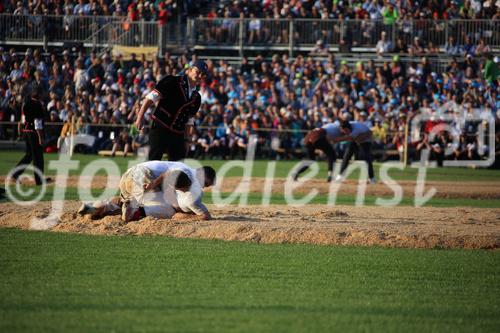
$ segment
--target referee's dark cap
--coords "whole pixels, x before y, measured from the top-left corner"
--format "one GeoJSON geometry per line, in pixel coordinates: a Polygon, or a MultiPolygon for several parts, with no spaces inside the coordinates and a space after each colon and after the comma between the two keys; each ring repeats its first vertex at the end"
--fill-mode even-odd
{"type": "Polygon", "coordinates": [[[192,67],[196,67],[202,73],[206,75],[208,75],[208,67],[206,63],[202,60],[197,60],[190,66],[192,67]]]}

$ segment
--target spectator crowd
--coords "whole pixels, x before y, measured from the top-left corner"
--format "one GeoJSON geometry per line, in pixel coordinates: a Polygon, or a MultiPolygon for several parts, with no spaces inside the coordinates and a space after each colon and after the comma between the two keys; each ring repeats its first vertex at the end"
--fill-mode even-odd
{"type": "MultiPolygon", "coordinates": [[[[500,136],[496,133],[496,143],[481,141],[477,131],[492,132],[488,121],[489,117],[498,122],[500,117],[498,95],[498,60],[483,40],[448,41],[445,51],[452,59],[446,68],[437,70],[427,52],[430,47],[417,38],[412,45],[389,45],[384,32],[377,44],[377,53],[384,54],[400,48],[412,54],[417,61],[403,62],[398,54],[391,60],[377,63],[373,60],[352,63],[336,57],[321,45],[316,46],[322,57],[299,55],[292,59],[285,54],[265,58],[260,55],[250,60],[244,57],[237,63],[209,59],[209,75],[199,88],[203,103],[194,121],[198,130],[190,145],[191,157],[224,158],[244,157],[251,135],[256,135],[258,156],[268,158],[292,158],[302,155],[303,135],[309,130],[340,119],[349,119],[364,122],[372,129],[375,149],[383,159],[389,150],[401,154],[407,144],[411,159],[418,159],[425,148],[439,164],[445,159],[485,159],[492,150],[498,151],[500,136]],[[417,115],[425,117],[420,127],[406,136],[405,128],[417,115]]],[[[46,122],[60,124],[46,127],[46,150],[57,150],[65,138],[73,134],[91,135],[96,138],[91,151],[111,150],[114,155],[118,150],[135,151],[147,145],[147,130],[138,131],[133,124],[143,99],[164,75],[179,75],[197,56],[188,54],[174,56],[168,53],[149,61],[142,55],[134,55],[127,61],[108,52],[99,55],[85,50],[44,53],[39,49],[18,52],[0,47],[0,121],[19,121],[22,99],[33,85],[40,86],[44,93],[42,99],[48,110],[46,122]]],[[[489,1],[205,1],[213,10],[207,14],[233,16],[239,13],[249,17],[278,16],[334,18],[342,16],[356,18],[356,13],[387,19],[384,13],[392,10],[394,17],[430,15],[440,18],[498,18],[497,2],[489,1]]],[[[69,1],[4,2],[0,11],[15,12],[20,5],[29,13],[37,7],[44,7],[51,13],[69,6],[74,13],[88,7],[115,12],[141,6],[155,9],[168,5],[175,6],[177,1],[80,1],[76,3],[69,1]]],[[[19,135],[14,127],[0,123],[0,139],[14,139],[19,135]]],[[[338,143],[335,148],[341,153],[344,145],[338,143]]],[[[196,1],[186,1],[187,6],[195,5],[196,1]]],[[[145,115],[148,121],[151,110],[145,115]]]]}
{"type": "Polygon", "coordinates": [[[127,45],[157,45],[156,24],[165,28],[163,35],[175,36],[184,42],[188,30],[192,32],[194,40],[200,44],[223,44],[238,45],[240,36],[239,19],[244,18],[244,42],[249,45],[282,44],[289,45],[291,37],[294,43],[311,44],[316,43],[320,54],[327,52],[330,45],[338,45],[341,51],[350,52],[355,46],[376,47],[377,54],[388,53],[407,53],[411,55],[435,54],[445,52],[450,55],[486,53],[490,51],[488,44],[500,45],[500,2],[491,0],[421,0],[362,0],[340,1],[312,0],[244,0],[240,1],[208,0],[196,1],[154,0],[85,0],[71,1],[53,0],[37,1],[8,0],[0,3],[0,13],[13,14],[14,18],[0,20],[0,39],[28,36],[49,41],[61,40],[70,41],[81,39],[92,39],[98,35],[107,40],[126,40],[127,45]],[[288,23],[278,19],[315,19],[297,22],[292,30],[288,23]],[[186,21],[187,17],[205,18],[188,28],[186,21]],[[23,20],[15,17],[32,14],[36,15],[23,20]],[[153,23],[145,26],[136,24],[140,22],[153,23]],[[174,29],[180,22],[181,30],[174,29]],[[109,29],[100,29],[110,23],[109,29]]]}
{"type": "MultiPolygon", "coordinates": [[[[365,122],[373,129],[375,146],[382,150],[402,150],[404,143],[404,130],[408,121],[418,114],[428,115],[420,136],[408,138],[412,157],[417,158],[420,150],[435,145],[440,136],[428,137],[428,145],[423,141],[432,128],[445,120],[453,118],[453,125],[462,136],[452,158],[484,158],[492,147],[480,147],[477,134],[478,126],[489,126],[480,120],[490,115],[498,121],[498,60],[491,55],[478,58],[469,56],[453,60],[445,71],[440,73],[432,71],[430,61],[424,57],[417,63],[403,63],[397,56],[377,67],[372,60],[351,65],[330,55],[322,60],[301,56],[291,59],[284,55],[267,60],[258,55],[251,63],[244,57],[239,65],[231,65],[224,61],[208,61],[210,74],[199,88],[203,103],[195,120],[198,132],[191,146],[191,155],[219,158],[243,157],[251,134],[257,135],[259,156],[288,158],[300,151],[305,131],[339,119],[350,119],[365,122]]],[[[147,133],[140,132],[132,126],[144,96],[150,92],[161,77],[168,74],[179,74],[195,57],[165,55],[152,61],[134,55],[129,62],[106,53],[100,57],[95,53],[86,54],[82,49],[77,55],[65,51],[60,55],[54,53],[43,55],[39,49],[29,50],[20,55],[0,48],[0,120],[21,120],[20,109],[22,98],[34,83],[44,90],[43,100],[48,110],[47,121],[65,123],[63,129],[48,130],[48,144],[56,145],[58,138],[77,133],[93,135],[97,138],[93,150],[112,149],[136,149],[147,144],[147,133]],[[77,121],[71,123],[72,115],[77,121]]],[[[7,126],[3,125],[0,131],[1,139],[8,139],[7,126]]]]}
{"type": "Polygon", "coordinates": [[[500,15],[500,4],[495,0],[348,0],[344,1],[310,0],[188,0],[181,1],[169,0],[82,0],[75,1],[49,0],[8,0],[0,3],[0,13],[11,13],[21,15],[37,14],[52,15],[106,15],[131,16],[136,20],[155,20],[162,19],[164,15],[170,17],[179,13],[192,16],[200,14],[223,17],[226,12],[231,17],[237,18],[242,15],[248,19],[252,15],[259,17],[280,18],[353,19],[361,19],[368,15],[371,20],[383,19],[389,22],[402,18],[409,19],[417,19],[421,17],[437,19],[498,19],[500,15]]]}

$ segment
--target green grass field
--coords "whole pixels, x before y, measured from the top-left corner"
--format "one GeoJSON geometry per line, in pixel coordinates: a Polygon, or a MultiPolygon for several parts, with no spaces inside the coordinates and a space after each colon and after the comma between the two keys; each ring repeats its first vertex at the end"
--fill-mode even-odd
{"type": "MultiPolygon", "coordinates": [[[[447,168],[443,169],[429,168],[427,172],[427,180],[436,181],[474,181],[478,182],[500,181],[500,170],[456,168],[447,168]]],[[[492,208],[500,206],[500,200],[447,198],[433,198],[425,205],[440,207],[466,206],[492,208]]],[[[0,175],[6,175],[21,157],[21,152],[0,152],[0,175]]],[[[72,160],[79,161],[79,168],[71,171],[69,175],[79,175],[91,163],[98,167],[102,165],[98,156],[76,154],[72,160]]],[[[402,170],[390,169],[389,174],[394,180],[416,180],[418,170],[410,167],[402,170]]],[[[275,168],[275,176],[280,178],[287,177],[291,169],[296,165],[298,161],[277,161],[275,168]]],[[[258,160],[253,162],[252,177],[265,177],[269,165],[269,161],[258,160]]],[[[121,157],[113,159],[105,158],[106,163],[116,163],[116,167],[119,173],[123,173],[134,159],[121,157]]],[[[93,197],[79,197],[77,188],[69,187],[65,189],[65,199],[70,200],[77,200],[92,201],[93,197]]],[[[354,195],[338,195],[337,204],[353,205],[355,201],[354,195]]],[[[56,169],[49,169],[49,162],[58,158],[57,154],[46,154],[46,173],[54,176],[56,169]]],[[[229,170],[224,176],[228,177],[242,177],[244,170],[240,167],[236,167],[229,170]]],[[[262,193],[249,193],[248,204],[260,204],[262,200],[262,193]]],[[[219,171],[226,161],[206,160],[201,163],[212,166],[219,171]]],[[[286,204],[283,195],[273,194],[271,198],[271,204],[286,204]]],[[[319,162],[320,170],[315,178],[326,179],[326,163],[319,162]]],[[[325,204],[329,201],[327,195],[319,195],[310,203],[317,204],[325,204]]],[[[404,197],[400,205],[414,205],[414,198],[404,197]]],[[[52,200],[53,188],[49,188],[41,200],[52,200]]],[[[376,197],[366,196],[365,205],[374,205],[376,197]]],[[[356,170],[348,178],[357,179],[360,172],[356,170]]],[[[381,164],[376,163],[374,169],[378,176],[381,164]]],[[[29,200],[38,194],[36,189],[31,197],[23,197],[24,200],[29,200]]],[[[212,197],[209,193],[205,198],[208,203],[212,202],[212,197]]],[[[92,195],[97,195],[103,190],[93,189],[92,195]]],[[[96,174],[105,174],[101,168],[96,174]]],[[[14,187],[10,188],[15,192],[14,187]]]]}
{"type": "MultiPolygon", "coordinates": [[[[500,170],[482,169],[454,168],[427,168],[427,180],[440,181],[500,181],[500,170]]],[[[0,154],[0,175],[5,175],[15,166],[22,156],[22,152],[17,151],[13,152],[8,152],[2,151],[0,154]]],[[[416,180],[418,169],[409,167],[403,170],[390,169],[389,174],[394,180],[416,180]]],[[[75,154],[71,160],[79,161],[79,169],[70,171],[70,175],[79,175],[84,168],[90,163],[100,158],[95,155],[89,155],[75,154]]],[[[282,178],[287,177],[290,171],[299,161],[278,161],[276,167],[275,177],[282,178]]],[[[266,160],[258,160],[253,162],[252,177],[265,177],[269,162],[266,160]]],[[[104,158],[104,160],[115,162],[119,169],[122,173],[126,170],[130,161],[134,161],[134,158],[114,157],[116,158],[104,158]]],[[[50,161],[59,159],[57,154],[45,154],[45,165],[46,173],[53,176],[57,171],[48,168],[50,161]]],[[[227,161],[215,160],[203,160],[201,164],[213,166],[217,171],[227,161]]],[[[239,166],[228,171],[225,176],[230,177],[241,177],[243,174],[243,169],[239,166]]],[[[327,174],[326,162],[319,162],[320,169],[315,178],[325,179],[327,174]]],[[[348,178],[356,180],[359,176],[359,171],[355,170],[348,178]]],[[[374,163],[375,173],[378,176],[380,168],[380,163],[374,163]]],[[[98,174],[105,174],[102,170],[98,174]]]]}
{"type": "Polygon", "coordinates": [[[307,245],[270,245],[157,237],[105,237],[0,229],[0,332],[220,332],[311,332],[326,331],[422,332],[433,331],[468,332],[497,331],[500,326],[500,257],[496,251],[446,250],[424,250],[317,246],[307,245]]]}
{"type": "MultiPolygon", "coordinates": [[[[278,244],[273,245],[160,237],[132,236],[97,236],[28,231],[0,228],[0,332],[306,332],[359,331],[382,332],[496,332],[500,326],[500,256],[498,251],[474,250],[425,250],[367,247],[355,247],[278,244]]],[[[448,168],[427,170],[427,180],[500,182],[500,170],[448,168]]],[[[500,207],[498,200],[485,200],[434,198],[427,205],[442,207],[464,206],[485,207],[500,207]]],[[[21,156],[21,152],[0,152],[0,175],[6,175],[21,156]]],[[[397,180],[416,180],[417,169],[407,168],[403,170],[391,169],[390,176],[397,180]]],[[[298,161],[278,161],[275,177],[285,177],[298,161]]],[[[70,173],[75,176],[98,157],[89,155],[75,155],[74,159],[81,162],[79,169],[70,173]]],[[[265,177],[268,161],[254,161],[253,177],[265,177]]],[[[71,187],[65,189],[67,200],[79,200],[78,189],[71,187]]],[[[132,159],[115,158],[119,171],[124,172],[132,159]]],[[[354,204],[354,197],[338,195],[337,204],[354,204]]],[[[248,204],[259,204],[262,198],[260,193],[250,193],[248,204]]],[[[273,194],[271,204],[285,204],[283,195],[273,194]]],[[[52,200],[54,187],[48,187],[42,200],[52,200]]],[[[242,175],[243,169],[231,169],[227,176],[237,177],[242,175]]],[[[217,169],[222,166],[223,161],[203,161],[217,169]]],[[[326,177],[325,163],[321,163],[318,178],[326,177]]],[[[327,203],[327,197],[321,194],[312,203],[327,203]]],[[[404,198],[401,205],[413,205],[413,198],[404,198]]],[[[46,155],[46,166],[58,155],[46,155]]],[[[366,204],[373,204],[375,198],[367,195],[366,204]]],[[[103,190],[93,189],[91,194],[98,195],[103,190]]],[[[48,174],[54,175],[56,171],[47,169],[48,174]]],[[[377,175],[380,165],[375,165],[377,175]]]]}

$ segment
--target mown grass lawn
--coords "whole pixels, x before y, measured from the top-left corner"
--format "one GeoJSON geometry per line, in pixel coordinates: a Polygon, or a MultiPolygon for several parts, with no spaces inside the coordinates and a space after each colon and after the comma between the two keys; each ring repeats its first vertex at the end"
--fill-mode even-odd
{"type": "Polygon", "coordinates": [[[248,332],[330,332],[334,331],[417,332],[439,331],[466,332],[497,331],[500,326],[500,256],[498,251],[472,250],[425,250],[318,246],[308,245],[271,245],[161,237],[115,236],[96,236],[0,229],[0,332],[7,332],[248,332]]]}
{"type": "MultiPolygon", "coordinates": [[[[484,169],[477,169],[449,167],[447,168],[427,168],[426,180],[434,181],[500,181],[500,170],[484,169]]],[[[93,162],[95,167],[104,167],[102,162],[115,164],[121,175],[128,167],[129,163],[136,161],[136,158],[126,158],[120,157],[110,158],[108,157],[104,158],[94,155],[75,154],[72,158],[72,161],[78,161],[78,168],[70,171],[70,175],[80,175],[83,169],[93,162]]],[[[15,166],[22,156],[22,152],[16,151],[0,151],[0,175],[6,175],[15,166]]],[[[389,169],[388,174],[395,180],[417,180],[418,168],[408,167],[402,170],[395,168],[389,169]]],[[[288,161],[276,161],[274,177],[283,178],[288,176],[293,167],[295,167],[299,161],[288,161]]],[[[265,177],[271,161],[263,160],[255,160],[252,165],[251,174],[254,177],[265,177]]],[[[57,154],[45,154],[45,169],[47,174],[52,175],[56,174],[56,169],[49,167],[49,163],[59,158],[57,154]]],[[[218,172],[229,161],[213,160],[203,160],[200,163],[214,167],[218,172]]],[[[228,169],[224,176],[229,177],[241,177],[245,169],[240,166],[236,166],[228,169]]],[[[326,163],[323,161],[319,161],[319,171],[315,177],[321,179],[326,179],[327,171],[326,163]]],[[[374,163],[375,174],[379,179],[381,163],[374,163]]],[[[349,175],[349,179],[359,179],[359,170],[355,170],[349,175]]],[[[96,174],[105,174],[104,169],[100,169],[96,174]]],[[[234,165],[239,161],[233,161],[234,165]]]]}

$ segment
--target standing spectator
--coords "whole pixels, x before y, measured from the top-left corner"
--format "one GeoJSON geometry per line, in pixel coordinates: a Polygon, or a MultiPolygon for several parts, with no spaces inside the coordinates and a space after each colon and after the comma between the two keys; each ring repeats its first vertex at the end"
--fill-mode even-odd
{"type": "Polygon", "coordinates": [[[260,37],[261,31],[261,20],[255,17],[255,16],[252,12],[250,15],[250,21],[248,26],[249,32],[248,44],[251,44],[260,42],[261,36],[260,37]]]}
{"type": "Polygon", "coordinates": [[[201,98],[196,88],[208,73],[208,67],[203,60],[198,60],[192,64],[183,75],[177,76],[169,75],[160,80],[153,91],[146,96],[137,117],[135,124],[138,129],[143,128],[143,121],[145,113],[153,104],[157,103],[156,109],[152,116],[153,121],[151,130],[149,134],[150,149],[148,159],[151,160],[161,160],[163,153],[167,152],[169,160],[180,160],[186,157],[186,142],[193,134],[194,117],[198,111],[201,104],[201,98]]]}
{"type": "Polygon", "coordinates": [[[392,43],[391,41],[387,40],[386,33],[385,31],[382,31],[380,40],[377,42],[376,47],[376,52],[378,55],[382,55],[382,54],[391,52],[393,48],[392,43]]]}
{"type": "Polygon", "coordinates": [[[392,39],[392,27],[398,18],[399,17],[397,9],[396,9],[392,3],[388,3],[382,10],[383,22],[390,34],[389,39],[392,39]]]}
{"type": "MultiPolygon", "coordinates": [[[[22,130],[26,143],[26,149],[25,154],[16,167],[18,170],[12,175],[13,179],[17,181],[18,177],[23,173],[29,163],[33,162],[35,169],[35,179],[36,185],[41,185],[44,183],[43,174],[44,170],[43,145],[43,130],[44,108],[39,98],[40,96],[40,87],[33,87],[31,95],[26,98],[23,104],[22,110],[24,121],[24,126],[22,130]]],[[[20,123],[20,126],[23,122],[23,119],[20,123]]]]}
{"type": "Polygon", "coordinates": [[[76,71],[75,71],[73,80],[75,85],[75,90],[77,91],[86,89],[89,82],[89,78],[87,73],[83,67],[83,63],[80,61],[78,61],[76,71]]]}
{"type": "Polygon", "coordinates": [[[489,84],[493,84],[497,81],[499,74],[499,70],[498,63],[494,61],[493,55],[491,53],[487,55],[487,59],[484,70],[484,78],[489,84]]]}

